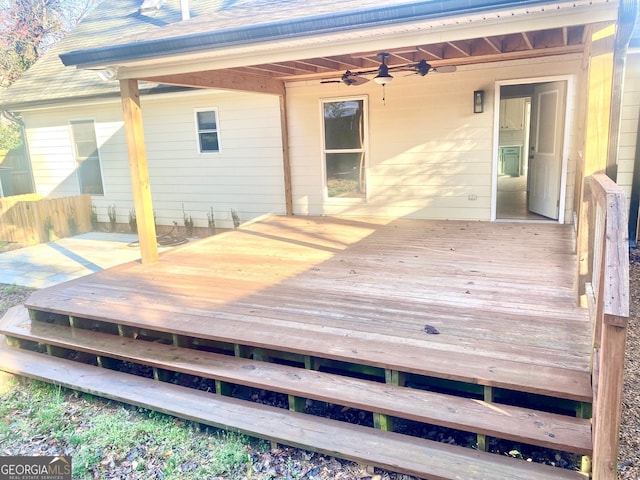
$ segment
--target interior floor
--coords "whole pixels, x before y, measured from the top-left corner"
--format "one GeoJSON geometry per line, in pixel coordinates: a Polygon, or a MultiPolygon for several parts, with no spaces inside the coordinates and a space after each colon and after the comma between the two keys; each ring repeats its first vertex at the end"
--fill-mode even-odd
{"type": "Polygon", "coordinates": [[[497,203],[497,209],[496,213],[497,219],[524,220],[552,220],[547,217],[533,213],[528,210],[527,193],[527,176],[523,175],[515,177],[507,175],[498,175],[497,203]]]}

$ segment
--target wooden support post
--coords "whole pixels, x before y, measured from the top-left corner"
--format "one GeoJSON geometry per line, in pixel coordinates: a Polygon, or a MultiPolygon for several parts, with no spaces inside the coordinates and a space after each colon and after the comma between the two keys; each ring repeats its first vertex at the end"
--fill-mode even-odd
{"type": "Polygon", "coordinates": [[[24,346],[25,342],[24,340],[14,337],[6,336],[5,338],[8,345],[15,348],[21,348],[24,346]]]}
{"type": "Polygon", "coordinates": [[[624,356],[626,337],[626,327],[619,325],[625,323],[626,319],[605,314],[605,320],[602,329],[602,337],[600,355],[601,359],[599,372],[598,391],[595,408],[597,413],[594,419],[594,441],[593,478],[600,480],[614,480],[617,475],[617,460],[619,444],[619,433],[621,418],[621,407],[623,388],[624,356]]]}
{"type": "Polygon", "coordinates": [[[59,347],[47,344],[46,349],[47,355],[62,358],[66,357],[68,350],[60,347],[59,347]]]}
{"type": "MultiPolygon", "coordinates": [[[[477,434],[477,442],[479,451],[488,451],[489,446],[486,435],[482,434],[477,434]]],[[[488,403],[494,403],[494,391],[493,387],[489,386],[484,386],[484,401],[488,403]]]]}
{"type": "Polygon", "coordinates": [[[193,342],[188,337],[180,335],[174,333],[173,335],[172,333],[172,342],[174,346],[184,348],[190,348],[193,344],[193,342]]]}
{"type": "Polygon", "coordinates": [[[129,160],[129,164],[131,177],[138,233],[142,263],[153,263],[158,261],[158,251],[154,217],[144,137],[140,98],[137,79],[120,80],[120,87],[129,160]]]}
{"type": "Polygon", "coordinates": [[[237,357],[247,358],[249,357],[250,351],[249,347],[244,346],[239,344],[234,344],[234,355],[237,357]]]}
{"type": "MultiPolygon", "coordinates": [[[[394,424],[393,417],[387,415],[374,412],[373,414],[374,426],[379,429],[387,431],[394,431],[394,424]]],[[[385,369],[385,383],[398,386],[404,386],[406,380],[406,376],[404,372],[398,372],[400,371],[385,369]]]]}
{"type": "Polygon", "coordinates": [[[315,358],[307,355],[308,356],[304,356],[304,368],[308,370],[316,370],[317,368],[315,360],[315,358]]]}
{"type": "Polygon", "coordinates": [[[578,159],[577,171],[582,174],[577,179],[579,192],[581,197],[577,199],[578,224],[577,245],[579,277],[577,284],[577,298],[584,294],[582,287],[586,282],[590,280],[593,254],[589,236],[590,224],[589,200],[590,194],[589,189],[585,182],[588,177],[597,172],[605,172],[607,165],[609,142],[610,117],[613,83],[614,61],[614,46],[615,24],[600,24],[594,26],[591,35],[588,40],[587,50],[589,51],[587,104],[584,153],[583,157],[578,159]]]}
{"type": "MultiPolygon", "coordinates": [[[[578,402],[576,409],[576,418],[588,419],[592,418],[592,407],[590,403],[582,402],[578,402]]],[[[592,470],[592,457],[584,455],[581,458],[581,466],[580,471],[585,474],[590,474],[592,470]]]]}
{"type": "Polygon", "coordinates": [[[288,403],[290,411],[300,412],[304,412],[306,404],[306,399],[289,394],[288,397],[288,403]]]}
{"type": "Polygon", "coordinates": [[[232,392],[232,388],[230,384],[217,379],[216,378],[215,383],[216,394],[226,396],[230,396],[232,392]]]}
{"type": "Polygon", "coordinates": [[[283,166],[285,203],[286,215],[293,215],[292,179],[289,153],[288,134],[288,123],[286,103],[286,90],[283,89],[283,93],[279,96],[280,104],[281,130],[283,166]]]}
{"type": "Polygon", "coordinates": [[[120,336],[134,339],[138,337],[139,333],[139,329],[125,325],[117,324],[118,334],[120,336]]]}

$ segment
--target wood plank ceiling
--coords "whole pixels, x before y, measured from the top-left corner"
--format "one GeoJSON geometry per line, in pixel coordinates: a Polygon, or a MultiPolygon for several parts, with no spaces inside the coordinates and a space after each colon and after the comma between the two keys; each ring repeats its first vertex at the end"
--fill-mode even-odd
{"type": "MultiPolygon", "coordinates": [[[[388,50],[389,56],[386,63],[391,66],[416,63],[423,59],[434,67],[449,65],[464,65],[509,60],[532,58],[554,55],[583,52],[589,26],[580,25],[576,26],[477,38],[467,40],[453,41],[388,50]]],[[[254,65],[233,69],[234,71],[262,76],[267,76],[287,81],[310,79],[339,78],[340,74],[347,70],[353,71],[374,69],[379,66],[381,60],[377,57],[378,51],[356,52],[348,55],[307,58],[291,61],[254,65]]]]}

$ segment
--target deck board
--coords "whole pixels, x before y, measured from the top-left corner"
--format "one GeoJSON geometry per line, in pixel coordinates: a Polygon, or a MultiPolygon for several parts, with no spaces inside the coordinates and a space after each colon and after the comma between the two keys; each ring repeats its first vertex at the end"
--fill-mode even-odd
{"type": "Polygon", "coordinates": [[[26,306],[82,315],[114,315],[133,324],[161,322],[186,335],[192,329],[215,338],[230,333],[237,342],[260,343],[256,332],[267,335],[277,344],[297,342],[296,348],[304,351],[305,339],[321,332],[340,341],[338,357],[355,347],[345,340],[357,342],[359,354],[382,357],[401,348],[395,363],[424,362],[426,353],[442,359],[441,369],[450,366],[449,378],[457,378],[461,366],[469,369],[468,375],[485,384],[521,383],[532,392],[562,389],[567,397],[588,400],[589,332],[587,312],[575,305],[574,288],[576,262],[572,227],[548,223],[500,223],[312,217],[270,217],[244,227],[166,252],[157,264],[145,265],[134,262],[33,294],[26,306]],[[422,331],[426,323],[440,330],[440,335],[427,335],[422,331]],[[556,377],[562,371],[568,375],[563,380],[556,377]]]}

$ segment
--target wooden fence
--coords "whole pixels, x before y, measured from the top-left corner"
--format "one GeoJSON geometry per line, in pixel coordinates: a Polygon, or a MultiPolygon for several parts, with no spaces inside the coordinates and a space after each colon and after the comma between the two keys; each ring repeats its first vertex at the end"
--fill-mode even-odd
{"type": "Polygon", "coordinates": [[[612,480],[617,478],[617,465],[621,416],[626,335],[629,312],[629,260],[625,194],[613,181],[603,174],[596,174],[591,177],[590,233],[592,240],[593,251],[592,282],[586,289],[589,302],[593,333],[592,378],[594,395],[593,406],[593,478],[599,480],[612,480]]]}
{"type": "Polygon", "coordinates": [[[91,222],[91,199],[89,195],[82,195],[62,198],[46,199],[36,193],[0,198],[0,241],[14,242],[26,244],[35,244],[90,231],[92,227],[91,222]]]}

